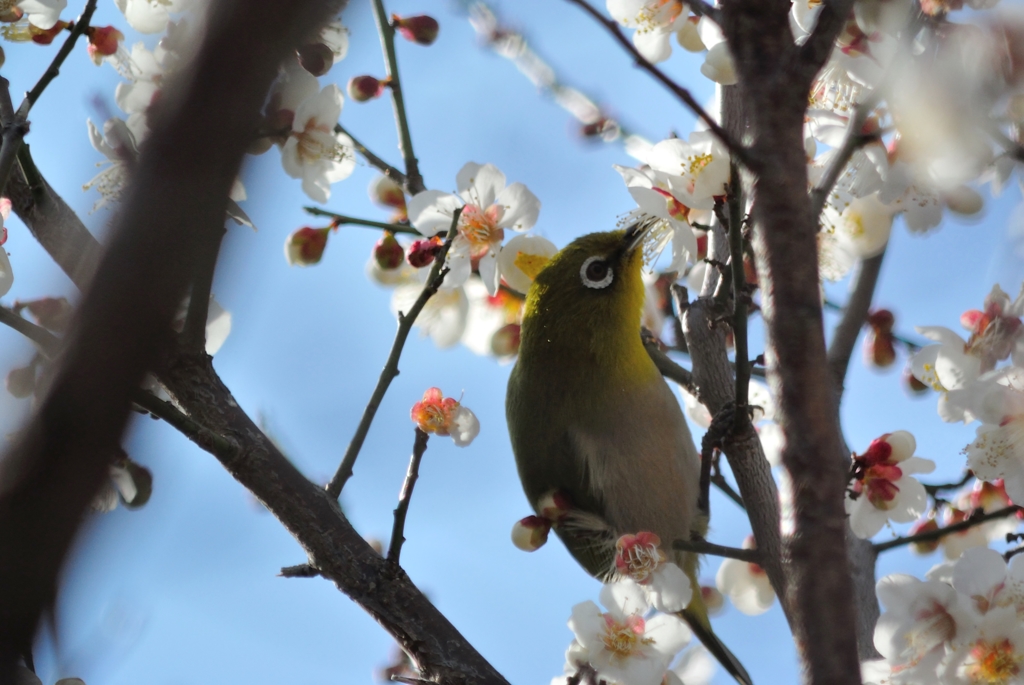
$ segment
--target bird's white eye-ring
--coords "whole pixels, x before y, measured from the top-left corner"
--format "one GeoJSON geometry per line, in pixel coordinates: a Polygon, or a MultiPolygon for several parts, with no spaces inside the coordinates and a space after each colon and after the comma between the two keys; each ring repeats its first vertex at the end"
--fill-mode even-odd
{"type": "Polygon", "coordinates": [[[612,283],[614,275],[613,269],[609,265],[603,257],[593,256],[586,259],[581,267],[580,273],[581,281],[586,287],[596,289],[604,289],[612,283]]]}

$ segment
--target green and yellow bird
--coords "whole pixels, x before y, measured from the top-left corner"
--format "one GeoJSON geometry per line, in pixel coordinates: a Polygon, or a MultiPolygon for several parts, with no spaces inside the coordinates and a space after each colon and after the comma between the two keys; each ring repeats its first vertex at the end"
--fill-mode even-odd
{"type": "Polygon", "coordinates": [[[543,499],[555,491],[567,494],[573,509],[554,529],[573,556],[592,575],[604,581],[614,575],[615,542],[621,535],[649,531],[659,536],[667,554],[687,573],[694,589],[693,600],[680,615],[727,670],[742,684],[752,682],[742,665],[712,632],[696,578],[698,562],[696,554],[671,551],[671,541],[707,533],[707,516],[698,510],[700,459],[678,401],[643,347],[639,330],[645,294],[641,273],[646,226],[637,224],[624,231],[589,234],[579,238],[560,251],[537,275],[526,298],[518,359],[507,386],[506,411],[512,446],[525,494],[539,515],[543,499]]]}

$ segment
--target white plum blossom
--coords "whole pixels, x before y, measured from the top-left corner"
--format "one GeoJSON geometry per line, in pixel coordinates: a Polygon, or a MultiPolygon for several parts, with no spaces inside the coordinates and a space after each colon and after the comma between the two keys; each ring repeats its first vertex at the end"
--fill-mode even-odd
{"type": "Polygon", "coordinates": [[[648,231],[644,246],[646,261],[650,262],[658,256],[671,239],[672,245],[672,260],[667,270],[685,273],[687,260],[696,260],[698,247],[695,234],[689,223],[691,208],[683,204],[673,193],[667,174],[649,169],[644,171],[616,165],[615,169],[622,175],[628,190],[639,208],[638,220],[654,219],[648,231]]]}
{"type": "Polygon", "coordinates": [[[129,58],[125,61],[129,66],[128,76],[130,81],[117,84],[115,92],[115,101],[120,109],[130,116],[143,117],[159,92],[166,75],[166,70],[163,61],[167,53],[159,44],[153,51],[149,51],[143,43],[139,42],[132,46],[129,58]]]}
{"type": "Polygon", "coordinates": [[[877,255],[884,249],[888,241],[893,221],[893,210],[879,201],[876,193],[852,200],[839,214],[831,204],[827,204],[823,213],[823,222],[827,228],[820,234],[819,241],[820,260],[822,276],[833,281],[843,278],[856,261],[877,255]]]}
{"type": "Polygon", "coordinates": [[[730,178],[730,158],[724,144],[709,131],[694,131],[687,141],[674,138],[661,141],[652,148],[646,161],[654,171],[664,172],[674,195],[687,207],[695,209],[713,209],[714,197],[724,195],[730,178]]]}
{"type": "Polygon", "coordinates": [[[14,280],[13,271],[6,251],[3,246],[6,242],[7,238],[7,230],[4,224],[9,216],[11,211],[12,205],[11,201],[5,197],[0,197],[0,297],[6,295],[12,287],[14,280]]]}
{"type": "Polygon", "coordinates": [[[410,414],[412,420],[424,432],[445,436],[451,436],[456,445],[460,447],[468,446],[479,433],[480,427],[479,421],[472,411],[453,398],[444,397],[440,389],[433,386],[425,392],[421,400],[413,405],[410,414]]]}
{"type": "Polygon", "coordinates": [[[136,133],[131,130],[122,119],[110,118],[104,124],[103,134],[91,121],[87,119],[90,141],[94,148],[106,157],[106,162],[99,162],[97,166],[109,165],[82,187],[85,192],[95,187],[102,197],[94,204],[93,211],[101,208],[109,203],[118,201],[127,181],[127,165],[138,155],[136,133]]]}
{"type": "Polygon", "coordinates": [[[0,9],[8,13],[13,6],[24,12],[25,18],[31,25],[39,29],[48,30],[53,28],[59,20],[61,13],[67,4],[67,0],[18,0],[14,3],[9,0],[0,4],[0,9]]]}
{"type": "Polygon", "coordinates": [[[981,378],[978,382],[971,414],[983,423],[976,429],[976,438],[966,449],[968,465],[978,478],[988,481],[1004,480],[1006,492],[1013,501],[1024,502],[1024,371],[1017,367],[1011,367],[1005,371],[996,371],[981,378]]]}
{"type": "Polygon", "coordinates": [[[765,456],[771,466],[775,467],[781,465],[782,461],[782,450],[784,446],[784,435],[780,425],[773,421],[767,421],[757,425],[756,429],[762,445],[765,456]]]}
{"type": "Polygon", "coordinates": [[[1013,609],[1005,608],[988,611],[973,628],[971,639],[962,641],[946,658],[940,668],[941,682],[945,685],[1021,685],[1024,681],[1024,627],[1013,609]]]}
{"type": "Polygon", "coordinates": [[[701,44],[706,47],[707,51],[704,62],[700,68],[701,73],[706,77],[719,84],[725,86],[737,84],[738,80],[733,59],[721,30],[714,21],[706,17],[702,17],[698,23],[697,28],[701,44]]]}
{"type": "Polygon", "coordinates": [[[953,588],[969,600],[970,606],[976,613],[982,615],[990,611],[1001,608],[1011,608],[1020,619],[1024,619],[1024,563],[1020,556],[1013,556],[1008,564],[1000,553],[988,548],[975,548],[966,551],[953,567],[951,581],[953,588]]]}
{"type": "Polygon", "coordinates": [[[894,431],[874,440],[863,454],[854,456],[854,480],[845,500],[847,513],[850,517],[851,530],[860,538],[870,538],[880,531],[887,521],[906,523],[912,522],[924,514],[927,504],[927,498],[923,485],[911,475],[921,473],[930,473],[936,467],[933,461],[912,456],[916,448],[916,441],[908,431],[894,431]]]}
{"type": "MultiPolygon", "coordinates": [[[[774,603],[776,595],[764,569],[757,564],[730,558],[723,560],[715,579],[718,590],[728,597],[735,607],[744,614],[754,616],[766,612],[774,603]]],[[[754,548],[754,536],[747,536],[742,547],[749,550],[754,548]]]]}
{"type": "Polygon", "coordinates": [[[972,421],[973,417],[969,409],[971,402],[970,387],[982,373],[981,358],[970,353],[965,342],[956,332],[944,327],[916,327],[917,332],[938,344],[925,346],[910,359],[911,373],[919,380],[939,393],[938,413],[945,422],[972,421]]]}
{"type": "Polygon", "coordinates": [[[283,168],[290,177],[302,179],[302,189],[314,201],[325,203],[330,198],[330,184],[347,178],[355,168],[354,144],[349,136],[333,131],[342,110],[343,97],[338,87],[332,83],[316,94],[303,100],[296,109],[289,136],[281,151],[283,168]]]}
{"type": "Polygon", "coordinates": [[[671,55],[671,37],[687,20],[689,14],[685,5],[681,0],[607,0],[608,13],[618,22],[627,27],[636,29],[633,35],[633,42],[638,51],[649,61],[655,63],[663,61],[671,55]]]}
{"type": "Polygon", "coordinates": [[[503,246],[498,256],[498,267],[503,278],[509,287],[523,294],[527,293],[531,284],[537,275],[559,250],[552,242],[541,236],[529,234],[521,234],[515,236],[503,246]]]}
{"type": "Polygon", "coordinates": [[[595,668],[601,678],[631,685],[658,685],[665,676],[670,662],[690,639],[690,631],[679,618],[666,614],[658,614],[648,619],[643,618],[649,609],[642,591],[633,581],[606,585],[602,588],[600,599],[608,611],[603,613],[592,600],[575,605],[568,623],[575,636],[576,646],[570,648],[567,657],[572,666],[587,661],[595,668]]]}
{"type": "Polygon", "coordinates": [[[170,20],[170,15],[182,12],[188,8],[191,0],[115,0],[115,3],[124,15],[130,26],[141,33],[159,33],[165,30],[170,20]]]}
{"type": "Polygon", "coordinates": [[[408,213],[411,224],[424,236],[434,236],[450,228],[455,211],[462,206],[458,224],[458,232],[447,255],[446,264],[450,270],[443,287],[448,288],[461,286],[469,278],[475,261],[482,280],[491,294],[497,292],[502,274],[498,260],[505,229],[524,231],[535,225],[540,209],[540,202],[524,184],[518,182],[507,186],[504,174],[491,164],[479,164],[471,162],[463,166],[456,177],[458,196],[433,190],[426,190],[412,197],[408,203],[408,213]]]}
{"type": "Polygon", "coordinates": [[[901,679],[926,683],[946,654],[946,645],[974,621],[964,598],[949,584],[935,580],[922,581],[905,574],[894,574],[881,578],[876,587],[876,592],[884,610],[875,627],[874,646],[890,665],[898,667],[901,679]]]}
{"type": "MultiPolygon", "coordinates": [[[[416,320],[414,325],[431,338],[436,346],[443,349],[454,345],[459,342],[466,330],[469,302],[464,287],[440,288],[426,303],[416,320]]],[[[407,312],[421,294],[424,286],[421,277],[417,275],[416,280],[398,285],[392,294],[391,305],[392,312],[397,316],[397,312],[407,312]]],[[[419,270],[425,273],[428,269],[419,270]]]]}
{"type": "Polygon", "coordinates": [[[518,351],[523,300],[515,295],[505,290],[500,290],[494,295],[490,295],[481,280],[472,276],[463,287],[469,303],[464,332],[460,341],[471,351],[481,356],[493,356],[504,362],[510,361],[518,351]]]}
{"type": "Polygon", "coordinates": [[[665,685],[710,685],[716,670],[716,663],[708,651],[703,645],[697,644],[683,652],[676,664],[671,667],[667,674],[665,685]]]}
{"type": "Polygon", "coordinates": [[[640,532],[635,535],[622,535],[616,543],[615,569],[618,573],[638,584],[646,596],[649,603],[658,611],[673,613],[681,611],[689,605],[693,595],[693,588],[689,579],[677,564],[667,561],[665,553],[660,550],[661,541],[657,535],[649,532],[640,532]]]}

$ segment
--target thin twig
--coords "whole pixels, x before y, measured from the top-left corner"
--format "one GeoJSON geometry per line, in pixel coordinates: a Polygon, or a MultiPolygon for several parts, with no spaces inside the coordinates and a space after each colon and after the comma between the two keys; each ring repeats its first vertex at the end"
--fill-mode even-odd
{"type": "Polygon", "coordinates": [[[615,21],[607,18],[586,0],[567,0],[580,7],[608,30],[619,44],[633,57],[637,66],[646,71],[677,97],[699,118],[707,125],[709,129],[725,146],[733,157],[750,169],[750,159],[749,150],[736,141],[696,100],[689,91],[678,84],[643,56],[626,36],[615,21]]]}
{"type": "Polygon", "coordinates": [[[975,476],[971,470],[967,470],[963,476],[959,481],[941,484],[937,484],[931,485],[927,484],[923,484],[927,493],[933,497],[944,491],[959,489],[968,483],[975,476]]]}
{"type": "Polygon", "coordinates": [[[331,218],[333,223],[337,225],[355,225],[381,229],[395,233],[400,233],[421,236],[419,232],[410,226],[399,224],[392,224],[350,217],[312,206],[304,206],[303,208],[309,215],[327,217],[331,218]]]}
{"type": "Polygon", "coordinates": [[[1024,511],[1020,506],[1012,505],[986,514],[980,509],[976,509],[967,519],[936,530],[928,531],[914,535],[898,537],[891,540],[874,544],[873,548],[877,554],[897,547],[920,542],[932,542],[954,533],[962,532],[989,521],[1003,518],[1024,511]]]}
{"type": "Polygon", "coordinates": [[[220,246],[225,232],[222,228],[219,240],[211,242],[206,252],[198,256],[185,320],[180,338],[180,342],[187,351],[205,351],[206,339],[206,329],[212,288],[220,246]]]}
{"type": "Polygon", "coordinates": [[[736,548],[719,545],[702,540],[674,540],[673,549],[701,554],[705,554],[740,560],[748,563],[761,564],[761,555],[757,549],[748,549],[736,548]]]}
{"type": "Polygon", "coordinates": [[[84,10],[71,29],[70,33],[47,69],[37,83],[26,95],[25,100],[19,108],[19,115],[26,118],[29,111],[39,98],[50,82],[56,78],[63,63],[70,53],[79,37],[89,28],[91,19],[97,5],[97,0],[87,0],[84,10]]]}
{"type": "Polygon", "coordinates": [[[405,174],[407,179],[406,188],[411,196],[423,191],[425,187],[413,149],[399,73],[394,43],[395,29],[391,24],[383,4],[383,0],[373,0],[374,14],[378,29],[384,54],[389,87],[391,92],[399,138],[399,148],[402,154],[406,169],[405,174]]]}
{"type": "Polygon", "coordinates": [[[204,449],[214,454],[228,456],[238,451],[238,445],[230,439],[216,433],[195,421],[172,404],[157,397],[147,390],[139,389],[132,394],[132,401],[153,415],[163,420],[204,449]]]}
{"type": "Polygon", "coordinates": [[[715,485],[720,491],[728,497],[738,506],[742,509],[746,509],[745,503],[740,495],[728,482],[722,474],[712,474],[711,479],[711,484],[715,485]]]}
{"type": "Polygon", "coordinates": [[[292,578],[310,578],[320,576],[320,571],[308,563],[293,566],[283,567],[279,573],[279,577],[292,578]]]}
{"type": "Polygon", "coordinates": [[[850,294],[839,321],[834,330],[827,352],[828,362],[838,396],[842,397],[850,361],[858,338],[867,318],[875,292],[886,250],[884,249],[879,254],[862,260],[859,265],[850,294]]]}
{"type": "Polygon", "coordinates": [[[36,343],[46,357],[53,358],[60,344],[60,340],[46,329],[31,322],[6,307],[0,307],[0,323],[10,327],[36,343]]]}
{"type": "Polygon", "coordinates": [[[408,187],[408,180],[405,174],[395,167],[389,164],[377,155],[371,151],[339,123],[334,126],[335,132],[344,134],[351,139],[355,148],[369,163],[380,171],[386,176],[404,188],[409,192],[408,187]]]}
{"type": "Polygon", "coordinates": [[[650,357],[661,374],[677,383],[693,396],[698,396],[698,390],[693,380],[692,373],[678,364],[660,349],[656,340],[652,339],[644,339],[644,346],[650,357]]]}
{"type": "Polygon", "coordinates": [[[881,96],[881,89],[877,88],[870,93],[865,101],[858,104],[852,117],[843,142],[833,155],[827,170],[817,186],[811,191],[812,211],[815,217],[819,219],[829,196],[854,153],[869,143],[879,139],[878,133],[864,134],[863,129],[869,115],[877,104],[881,96]]]}
{"type": "MultiPolygon", "coordinates": [[[[915,352],[923,347],[922,343],[911,339],[903,335],[895,333],[890,333],[892,339],[899,342],[908,348],[909,352],[915,352]]],[[[847,307],[826,298],[822,302],[823,308],[841,312],[846,310],[847,307]]]]}
{"type": "Polygon", "coordinates": [[[9,90],[9,82],[6,78],[0,77],[0,125],[2,125],[2,144],[0,144],[0,195],[4,195],[8,179],[13,169],[24,137],[28,130],[28,125],[23,117],[17,116],[14,112],[9,90]]]}
{"type": "Polygon", "coordinates": [[[377,410],[391,382],[399,373],[398,364],[406,340],[417,317],[429,299],[437,292],[448,270],[444,265],[446,255],[456,234],[462,208],[454,212],[452,223],[444,243],[436,258],[423,290],[407,314],[399,313],[399,325],[392,348],[374,391],[364,411],[360,422],[337,471],[326,488],[327,493],[334,498],[338,497],[353,472],[353,467],[377,410]]]}
{"type": "Polygon", "coordinates": [[[728,219],[729,243],[733,289],[733,320],[732,324],[735,356],[735,399],[734,430],[738,431],[744,422],[749,422],[750,418],[747,412],[749,383],[751,375],[751,365],[749,360],[747,335],[748,309],[745,270],[743,266],[744,257],[742,227],[742,182],[737,164],[732,161],[731,168],[730,185],[728,191],[728,219]]]}
{"type": "Polygon", "coordinates": [[[429,435],[417,426],[415,430],[415,437],[413,451],[400,494],[398,504],[394,511],[394,523],[387,556],[388,562],[394,566],[399,566],[401,549],[405,541],[404,534],[404,528],[414,486],[418,478],[419,466],[427,447],[429,435]]]}

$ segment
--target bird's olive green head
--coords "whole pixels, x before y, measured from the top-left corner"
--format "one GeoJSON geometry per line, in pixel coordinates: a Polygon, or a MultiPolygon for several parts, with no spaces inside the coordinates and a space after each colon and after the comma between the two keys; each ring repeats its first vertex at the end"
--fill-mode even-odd
{"type": "Polygon", "coordinates": [[[524,313],[520,359],[548,351],[555,352],[570,349],[583,353],[589,350],[598,356],[611,358],[621,362],[627,351],[634,354],[639,343],[639,329],[645,293],[641,277],[643,228],[634,226],[626,230],[589,234],[575,240],[555,255],[536,277],[528,293],[524,313]]]}

